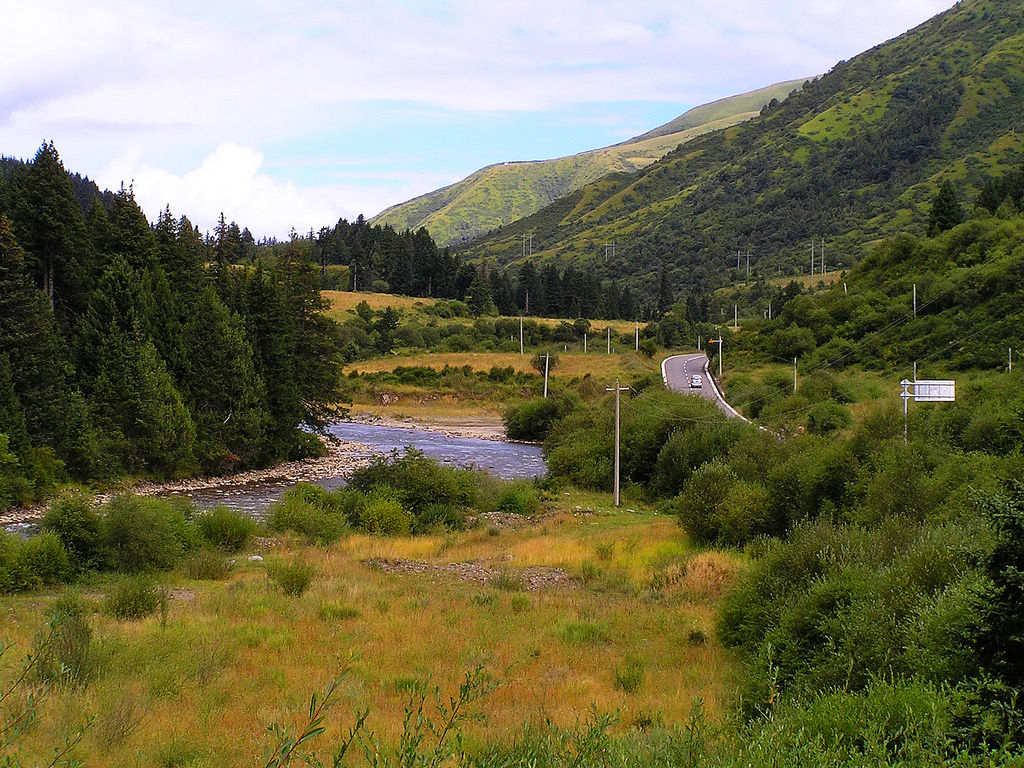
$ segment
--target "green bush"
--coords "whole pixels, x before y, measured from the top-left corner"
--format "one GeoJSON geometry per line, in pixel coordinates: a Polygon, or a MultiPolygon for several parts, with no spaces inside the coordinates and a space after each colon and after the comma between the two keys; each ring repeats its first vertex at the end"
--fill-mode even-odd
{"type": "Polygon", "coordinates": [[[360,528],[369,533],[384,535],[404,535],[410,533],[414,520],[413,515],[402,504],[395,493],[382,490],[377,490],[368,494],[362,510],[360,520],[360,528]]]}
{"type": "Polygon", "coordinates": [[[0,592],[20,592],[32,590],[69,581],[74,573],[70,560],[59,539],[55,534],[47,532],[24,539],[0,532],[0,592]]]}
{"type": "Polygon", "coordinates": [[[223,505],[219,505],[213,509],[200,515],[196,519],[197,527],[201,536],[205,542],[224,551],[231,552],[239,552],[249,545],[256,534],[257,526],[254,520],[235,510],[223,505]]]}
{"type": "Polygon", "coordinates": [[[540,503],[536,488],[532,482],[525,480],[515,480],[503,485],[496,502],[496,511],[524,515],[534,515],[539,508],[540,503]]]}
{"type": "Polygon", "coordinates": [[[301,482],[287,491],[280,501],[271,505],[267,523],[269,529],[276,532],[294,532],[317,544],[328,544],[340,538],[348,529],[354,517],[358,522],[358,514],[355,510],[360,502],[353,494],[341,491],[330,493],[321,487],[301,482]]]}
{"type": "Polygon", "coordinates": [[[91,498],[87,494],[77,493],[75,494],[63,494],[54,501],[44,515],[41,525],[43,530],[52,532],[60,539],[74,566],[79,571],[97,569],[102,566],[105,557],[102,518],[94,506],[91,498]]]}
{"type": "Polygon", "coordinates": [[[561,397],[535,398],[521,403],[510,405],[504,412],[502,418],[506,435],[510,440],[531,441],[543,441],[549,433],[553,423],[571,410],[575,404],[574,400],[566,396],[561,397]]]}
{"type": "Polygon", "coordinates": [[[819,402],[808,411],[807,422],[807,431],[813,434],[824,435],[846,427],[850,425],[852,418],[849,408],[832,401],[819,402]]]}
{"type": "Polygon", "coordinates": [[[299,596],[303,594],[311,583],[314,572],[312,567],[300,559],[294,559],[290,561],[278,560],[268,561],[266,568],[268,579],[288,596],[299,596]]]}
{"type": "Polygon", "coordinates": [[[161,602],[161,593],[158,587],[150,577],[143,575],[126,578],[117,583],[106,599],[105,608],[109,614],[120,620],[135,620],[143,618],[155,612],[161,602]]]}
{"type": "Polygon", "coordinates": [[[33,673],[38,680],[45,683],[72,686],[86,685],[96,677],[99,667],[99,654],[92,641],[92,631],[89,621],[90,607],[76,595],[64,594],[55,601],[48,614],[46,627],[36,635],[32,652],[36,660],[33,673]]]}
{"type": "Polygon", "coordinates": [[[477,498],[477,472],[444,466],[424,455],[422,451],[409,448],[402,454],[397,453],[373,458],[368,466],[354,470],[348,489],[368,494],[381,489],[388,491],[408,510],[417,518],[428,505],[441,504],[461,508],[473,507],[477,498]]]}
{"type": "Polygon", "coordinates": [[[104,536],[109,565],[112,569],[128,573],[152,570],[164,570],[172,568],[184,553],[197,545],[197,536],[194,529],[186,521],[182,506],[170,500],[119,495],[105,505],[104,536]]]}
{"type": "Polygon", "coordinates": [[[675,511],[681,523],[695,540],[700,543],[711,543],[717,541],[721,535],[719,508],[725,503],[730,490],[737,479],[732,469],[722,462],[716,461],[702,465],[686,482],[682,491],[674,502],[675,511]]]}

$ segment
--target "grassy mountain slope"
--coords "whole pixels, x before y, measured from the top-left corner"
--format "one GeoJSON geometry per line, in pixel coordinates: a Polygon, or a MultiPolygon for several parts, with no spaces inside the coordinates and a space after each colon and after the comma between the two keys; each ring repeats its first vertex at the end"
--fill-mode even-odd
{"type": "Polygon", "coordinates": [[[479,170],[460,182],[386,209],[371,221],[376,224],[389,224],[399,230],[425,227],[441,245],[459,243],[532,213],[562,196],[611,172],[633,172],[649,165],[683,143],[702,133],[720,129],[757,116],[759,110],[773,99],[781,99],[802,84],[802,79],[777,84],[694,108],[667,124],[621,144],[557,159],[497,164],[479,170]]]}
{"type": "Polygon", "coordinates": [[[604,277],[619,277],[653,290],[664,259],[676,287],[706,290],[729,282],[734,250],[749,250],[755,274],[770,275],[807,271],[810,237],[826,237],[830,264],[850,264],[860,259],[869,243],[898,231],[922,232],[937,187],[949,178],[969,201],[986,173],[1018,164],[1024,152],[1024,136],[1017,132],[1024,107],[1024,29],[1016,6],[993,0],[967,0],[901,36],[836,67],[755,120],[696,138],[639,172],[606,177],[571,194],[539,212],[466,246],[468,253],[506,263],[519,257],[520,234],[533,233],[535,256],[585,264],[604,277]],[[606,264],[601,243],[616,241],[616,259],[606,264]]]}

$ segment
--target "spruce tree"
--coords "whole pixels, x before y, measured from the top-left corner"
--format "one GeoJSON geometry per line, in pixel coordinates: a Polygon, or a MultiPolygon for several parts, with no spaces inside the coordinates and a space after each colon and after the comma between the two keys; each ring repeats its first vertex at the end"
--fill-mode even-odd
{"type": "Polygon", "coordinates": [[[930,214],[927,233],[931,237],[950,229],[964,221],[964,212],[957,197],[956,192],[951,182],[947,180],[942,185],[933,203],[930,214]]]}

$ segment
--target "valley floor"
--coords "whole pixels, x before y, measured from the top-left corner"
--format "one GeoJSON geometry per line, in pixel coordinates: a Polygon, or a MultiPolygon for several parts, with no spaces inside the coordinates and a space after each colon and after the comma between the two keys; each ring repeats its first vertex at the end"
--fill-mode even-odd
{"type": "MultiPolygon", "coordinates": [[[[21,741],[26,765],[46,755],[78,723],[95,718],[75,751],[88,765],[254,765],[273,740],[266,728],[272,723],[301,728],[311,693],[321,690],[350,659],[352,672],[342,685],[342,704],[332,711],[318,744],[326,754],[352,723],[357,709],[370,708],[368,726],[387,744],[397,739],[408,697],[428,685],[437,685],[445,696],[455,694],[466,672],[480,665],[496,690],[473,706],[483,717],[464,726],[470,744],[507,743],[529,723],[572,724],[587,717],[589,708],[619,713],[618,728],[684,722],[698,696],[711,717],[724,711],[731,669],[713,631],[720,597],[744,564],[738,555],[694,550],[677,522],[651,512],[614,510],[606,496],[571,493],[551,501],[533,520],[504,515],[481,521],[465,532],[391,539],[353,535],[325,549],[281,539],[259,539],[256,550],[241,554],[227,580],[191,581],[181,571],[166,578],[174,589],[165,623],[158,615],[134,622],[118,621],[98,609],[113,581],[98,577],[79,588],[97,610],[90,619],[102,657],[99,678],[82,690],[55,690],[43,701],[40,724],[21,741]],[[313,583],[301,597],[288,597],[269,583],[263,563],[246,557],[257,553],[267,560],[301,557],[315,569],[313,583]]],[[[5,638],[19,657],[31,647],[55,594],[0,597],[5,638]]]]}

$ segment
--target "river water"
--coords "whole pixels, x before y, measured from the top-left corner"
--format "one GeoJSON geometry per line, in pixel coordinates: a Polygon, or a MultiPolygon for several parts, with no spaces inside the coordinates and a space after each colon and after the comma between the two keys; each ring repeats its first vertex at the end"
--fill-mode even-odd
{"type": "MultiPolygon", "coordinates": [[[[546,467],[539,446],[475,438],[455,437],[438,432],[421,429],[349,422],[339,422],[329,427],[329,432],[343,441],[367,446],[372,454],[384,454],[412,447],[444,464],[479,469],[505,479],[538,477],[544,474],[546,467]]],[[[278,500],[292,483],[284,480],[269,480],[259,482],[198,490],[185,494],[201,509],[223,504],[260,519],[274,501],[278,500]]],[[[345,485],[345,477],[341,475],[315,481],[329,490],[345,485]]]]}

